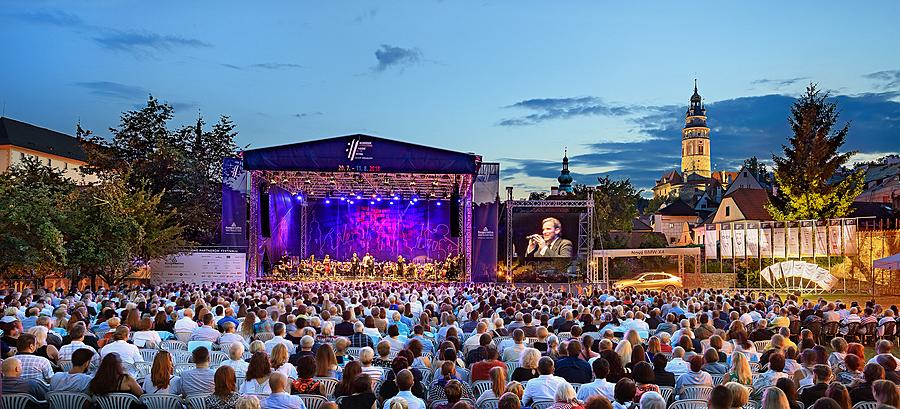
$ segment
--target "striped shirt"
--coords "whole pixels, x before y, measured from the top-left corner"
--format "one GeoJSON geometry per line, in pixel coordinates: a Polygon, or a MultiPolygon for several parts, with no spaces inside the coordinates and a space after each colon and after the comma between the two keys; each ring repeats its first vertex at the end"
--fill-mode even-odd
{"type": "Polygon", "coordinates": [[[91,366],[96,367],[99,365],[100,359],[99,355],[95,349],[87,345],[80,341],[72,341],[71,343],[63,346],[59,349],[59,360],[70,361],[74,352],[79,349],[86,349],[91,350],[94,354],[91,359],[91,366]]]}
{"type": "Polygon", "coordinates": [[[33,379],[48,382],[52,378],[53,372],[51,362],[46,358],[31,354],[20,353],[15,356],[21,363],[22,369],[21,377],[24,379],[33,379]]]}

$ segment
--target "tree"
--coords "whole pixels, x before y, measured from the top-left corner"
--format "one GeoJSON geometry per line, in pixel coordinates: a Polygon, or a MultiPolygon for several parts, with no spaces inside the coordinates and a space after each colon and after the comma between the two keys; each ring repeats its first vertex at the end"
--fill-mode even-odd
{"type": "Polygon", "coordinates": [[[88,154],[89,171],[101,175],[126,175],[125,183],[133,189],[147,188],[154,195],[165,192],[160,201],[161,209],[167,212],[174,212],[176,221],[184,227],[185,238],[193,242],[205,244],[216,244],[220,239],[219,220],[221,209],[221,166],[223,159],[236,156],[237,147],[234,141],[237,134],[234,123],[227,116],[223,116],[208,130],[204,130],[205,123],[202,117],[198,117],[196,123],[173,130],[169,129],[168,122],[174,118],[174,108],[150,96],[146,107],[123,113],[118,126],[109,130],[113,137],[109,140],[93,135],[79,127],[77,131],[88,142],[83,145],[88,154]]]}
{"type": "Polygon", "coordinates": [[[529,200],[545,200],[550,195],[546,192],[530,192],[528,199],[529,200]]]}
{"type": "Polygon", "coordinates": [[[665,196],[659,196],[655,195],[649,202],[644,209],[644,214],[650,214],[654,213],[666,205],[673,203],[677,198],[674,191],[665,196]]]}
{"type": "Polygon", "coordinates": [[[637,206],[641,192],[632,185],[629,179],[613,180],[608,176],[598,177],[598,184],[594,191],[594,234],[608,234],[612,230],[631,232],[633,219],[638,216],[637,206]]]}
{"type": "Polygon", "coordinates": [[[743,162],[743,168],[752,174],[756,180],[760,182],[763,186],[771,185],[771,181],[768,170],[766,164],[760,161],[756,156],[752,156],[743,162]]]}
{"type": "Polygon", "coordinates": [[[849,213],[853,200],[861,193],[863,186],[863,174],[859,171],[850,173],[847,177],[837,181],[831,181],[835,174],[850,158],[855,152],[838,153],[849,131],[849,122],[836,131],[832,129],[838,119],[837,105],[826,101],[828,94],[817,90],[815,84],[810,84],[805,93],[793,104],[789,121],[793,134],[789,139],[789,145],[783,146],[784,157],[772,156],[775,163],[775,180],[780,194],[767,208],[776,220],[820,219],[842,217],[849,213]]]}
{"type": "Polygon", "coordinates": [[[39,163],[34,159],[27,159],[23,162],[10,168],[8,172],[0,174],[0,256],[0,271],[7,277],[26,277],[38,280],[62,268],[66,264],[67,252],[64,246],[64,237],[61,228],[65,218],[64,210],[67,202],[64,198],[75,186],[63,177],[61,172],[39,163]]]}

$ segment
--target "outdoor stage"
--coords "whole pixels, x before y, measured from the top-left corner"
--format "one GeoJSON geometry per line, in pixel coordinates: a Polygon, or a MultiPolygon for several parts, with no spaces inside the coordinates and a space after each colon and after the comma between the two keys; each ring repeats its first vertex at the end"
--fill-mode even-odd
{"type": "Polygon", "coordinates": [[[365,276],[374,279],[448,280],[470,279],[472,271],[474,182],[482,164],[479,156],[365,135],[350,135],[314,141],[244,151],[244,169],[249,172],[250,200],[249,219],[248,278],[253,279],[276,276],[288,279],[345,279],[365,276]]]}

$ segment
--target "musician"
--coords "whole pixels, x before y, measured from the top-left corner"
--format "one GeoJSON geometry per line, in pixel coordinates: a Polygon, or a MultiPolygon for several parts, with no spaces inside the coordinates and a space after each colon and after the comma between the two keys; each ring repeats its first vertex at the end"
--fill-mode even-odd
{"type": "Polygon", "coordinates": [[[529,241],[526,253],[527,257],[549,258],[552,257],[564,257],[569,258],[572,256],[573,248],[572,242],[564,238],[560,237],[561,229],[561,224],[558,219],[552,217],[542,220],[542,230],[541,234],[534,234],[527,237],[529,241]]]}
{"type": "Polygon", "coordinates": [[[367,275],[374,275],[374,258],[367,252],[363,258],[362,263],[367,275]]]}
{"type": "Polygon", "coordinates": [[[350,261],[350,270],[352,277],[356,278],[359,272],[360,262],[360,260],[356,252],[354,252],[350,261]]]}

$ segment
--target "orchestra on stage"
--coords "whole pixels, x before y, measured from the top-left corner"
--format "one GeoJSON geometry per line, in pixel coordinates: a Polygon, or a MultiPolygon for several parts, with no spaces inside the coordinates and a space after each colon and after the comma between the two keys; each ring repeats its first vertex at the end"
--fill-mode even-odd
{"type": "Polygon", "coordinates": [[[368,253],[361,257],[355,252],[349,260],[341,261],[331,259],[329,255],[317,260],[314,255],[305,260],[285,255],[273,267],[270,275],[266,278],[288,281],[352,280],[422,281],[443,282],[455,282],[462,278],[462,260],[460,255],[451,256],[444,260],[433,260],[425,262],[409,262],[401,255],[395,260],[378,260],[368,253]]]}

